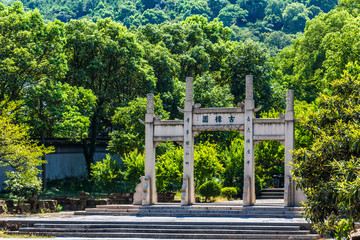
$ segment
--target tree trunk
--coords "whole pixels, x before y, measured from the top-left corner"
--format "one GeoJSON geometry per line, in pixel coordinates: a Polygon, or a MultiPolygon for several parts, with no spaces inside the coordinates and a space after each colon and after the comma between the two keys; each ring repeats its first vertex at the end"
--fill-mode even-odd
{"type": "Polygon", "coordinates": [[[97,125],[97,114],[95,113],[92,119],[91,127],[90,132],[90,138],[88,139],[84,139],[83,142],[83,149],[84,155],[86,162],[87,174],[90,179],[91,177],[91,163],[94,163],[94,156],[96,149],[96,145],[97,125]]]}
{"type": "MultiPolygon", "coordinates": [[[[46,181],[46,163],[43,163],[42,166],[42,177],[43,189],[46,189],[47,182],[46,181]]],[[[41,145],[45,145],[45,130],[43,127],[41,130],[41,145]]],[[[41,98],[40,101],[40,112],[39,117],[43,122],[44,120],[44,118],[42,114],[43,104],[41,98]]],[[[42,160],[45,160],[45,155],[42,155],[42,160]]]]}

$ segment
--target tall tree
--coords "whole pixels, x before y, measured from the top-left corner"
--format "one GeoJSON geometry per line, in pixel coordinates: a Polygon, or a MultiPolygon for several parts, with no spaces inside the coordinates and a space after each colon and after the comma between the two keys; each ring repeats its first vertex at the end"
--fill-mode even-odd
{"type": "Polygon", "coordinates": [[[307,197],[305,204],[305,213],[308,219],[315,224],[315,228],[322,234],[340,239],[349,238],[350,231],[354,228],[356,222],[360,221],[360,206],[358,201],[360,188],[359,166],[360,158],[360,143],[359,139],[360,133],[360,120],[359,116],[360,106],[360,96],[359,92],[360,82],[360,67],[358,63],[349,63],[340,79],[332,82],[331,90],[319,96],[317,100],[317,109],[309,115],[307,119],[301,123],[304,128],[309,130],[314,135],[314,140],[312,144],[305,148],[301,148],[295,151],[293,161],[295,180],[297,184],[305,193],[307,197]]]}
{"type": "Polygon", "coordinates": [[[22,90],[28,86],[43,80],[50,81],[61,78],[65,75],[67,68],[63,47],[65,40],[63,32],[63,24],[57,21],[45,23],[37,10],[25,12],[21,2],[15,2],[12,6],[6,7],[0,3],[0,101],[7,99],[11,101],[20,99],[22,95],[22,90]]]}
{"type": "Polygon", "coordinates": [[[109,19],[103,19],[95,23],[86,20],[72,21],[65,26],[67,42],[65,46],[65,51],[68,57],[68,63],[69,71],[66,76],[65,81],[72,85],[84,87],[93,91],[97,98],[97,104],[92,113],[89,134],[89,139],[83,139],[84,153],[89,174],[90,172],[90,164],[93,163],[93,158],[96,146],[96,137],[102,134],[107,134],[111,129],[111,117],[117,106],[123,105],[136,96],[143,96],[147,93],[153,91],[155,85],[155,81],[152,69],[143,58],[145,52],[137,42],[134,35],[128,32],[124,26],[109,19]]]}

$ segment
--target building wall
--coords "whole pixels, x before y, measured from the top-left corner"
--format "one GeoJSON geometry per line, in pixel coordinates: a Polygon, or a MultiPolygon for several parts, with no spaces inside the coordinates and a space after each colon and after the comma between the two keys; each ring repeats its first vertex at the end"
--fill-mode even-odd
{"type": "MultiPolygon", "coordinates": [[[[46,155],[45,159],[47,160],[46,169],[46,173],[47,179],[53,180],[54,179],[60,179],[68,177],[82,177],[87,175],[85,158],[83,152],[82,146],[73,144],[60,144],[55,147],[55,152],[51,154],[46,155]]],[[[105,147],[97,147],[94,156],[94,160],[95,162],[103,160],[108,152],[105,147]]],[[[0,169],[0,190],[4,189],[7,186],[3,183],[6,179],[5,172],[6,168],[2,167],[0,169]]]]}

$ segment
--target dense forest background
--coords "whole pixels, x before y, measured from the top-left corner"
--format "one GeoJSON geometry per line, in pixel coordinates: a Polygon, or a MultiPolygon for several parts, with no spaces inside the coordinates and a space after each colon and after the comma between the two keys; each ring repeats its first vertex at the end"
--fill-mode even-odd
{"type": "MultiPolygon", "coordinates": [[[[44,15],[45,20],[51,21],[57,19],[63,22],[67,22],[73,19],[80,19],[84,18],[96,21],[100,19],[110,17],[114,20],[122,23],[129,28],[132,26],[137,27],[149,24],[160,24],[166,22],[176,22],[183,21],[188,17],[195,15],[203,16],[209,21],[218,18],[224,25],[232,30],[231,39],[243,41],[250,39],[256,41],[265,43],[273,56],[281,49],[291,44],[291,41],[304,31],[305,22],[312,19],[321,12],[327,13],[336,6],[338,0],[327,0],[325,1],[315,0],[206,0],[100,0],[22,0],[26,10],[31,10],[38,9],[41,14],[44,15]]],[[[0,0],[6,5],[12,4],[14,0],[0,0]]]]}

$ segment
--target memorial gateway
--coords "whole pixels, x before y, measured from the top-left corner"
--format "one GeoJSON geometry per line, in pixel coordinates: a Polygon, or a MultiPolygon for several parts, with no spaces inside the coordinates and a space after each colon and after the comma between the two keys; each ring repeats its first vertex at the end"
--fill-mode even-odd
{"type": "Polygon", "coordinates": [[[255,112],[259,111],[261,107],[255,109],[255,103],[253,97],[253,77],[249,74],[246,78],[246,97],[244,103],[238,103],[236,108],[201,108],[201,104],[193,104],[193,78],[188,77],[186,80],[186,97],[184,109],[179,109],[184,115],[184,120],[160,120],[154,113],[154,94],[147,94],[147,113],[145,117],[145,121],[141,121],[145,126],[145,176],[141,177],[141,182],[136,188],[136,192],[134,198],[134,204],[143,205],[151,205],[157,202],[157,198],[155,172],[155,156],[156,146],[162,142],[169,141],[179,142],[183,147],[184,151],[183,168],[183,183],[181,191],[181,205],[191,205],[195,203],[194,175],[194,138],[200,131],[225,131],[234,130],[238,131],[244,135],[244,175],[243,198],[243,206],[252,206],[256,203],[255,188],[255,171],[254,146],[260,142],[266,140],[274,140],[278,141],[285,146],[284,199],[284,207],[290,207],[299,206],[301,201],[305,200],[304,192],[296,190],[294,182],[292,179],[290,162],[292,158],[291,150],[294,148],[295,138],[294,126],[295,122],[294,109],[294,97],[293,90],[288,90],[286,98],[286,110],[285,115],[278,118],[267,119],[263,118],[255,118],[255,112]]]}

